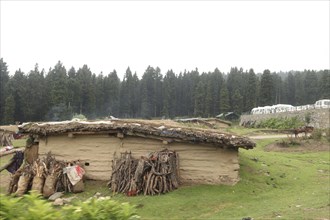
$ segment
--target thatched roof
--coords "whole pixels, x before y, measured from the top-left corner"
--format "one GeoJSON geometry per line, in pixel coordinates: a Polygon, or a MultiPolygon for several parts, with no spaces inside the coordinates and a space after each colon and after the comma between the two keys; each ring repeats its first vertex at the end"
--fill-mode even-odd
{"type": "Polygon", "coordinates": [[[42,136],[50,136],[69,133],[76,134],[118,133],[127,136],[136,136],[162,140],[170,142],[208,143],[216,145],[220,147],[252,149],[256,144],[248,138],[220,132],[215,130],[207,129],[200,129],[181,127],[175,124],[161,121],[153,122],[155,121],[137,120],[110,120],[108,121],[97,121],[93,122],[75,121],[54,122],[42,123],[25,123],[19,127],[20,133],[34,134],[42,136]]]}

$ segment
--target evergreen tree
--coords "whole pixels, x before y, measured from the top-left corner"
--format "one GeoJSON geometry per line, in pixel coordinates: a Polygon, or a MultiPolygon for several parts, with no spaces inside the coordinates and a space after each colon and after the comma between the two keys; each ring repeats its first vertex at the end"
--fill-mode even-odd
{"type": "Polygon", "coordinates": [[[23,72],[19,69],[19,70],[15,72],[14,76],[11,78],[7,84],[6,88],[8,96],[13,96],[15,104],[13,106],[15,107],[14,114],[13,112],[15,121],[19,121],[22,122],[26,121],[26,117],[28,110],[28,103],[31,97],[30,96],[27,91],[28,86],[27,79],[27,78],[23,72]]]}
{"type": "Polygon", "coordinates": [[[176,87],[175,85],[176,81],[176,77],[173,71],[171,70],[167,72],[164,78],[163,85],[163,109],[162,114],[168,118],[171,118],[175,116],[175,103],[177,102],[176,97],[176,87]]]}
{"type": "Polygon", "coordinates": [[[273,95],[272,102],[270,103],[278,104],[283,103],[283,91],[284,91],[281,77],[277,74],[275,72],[272,76],[273,84],[273,89],[272,93],[273,95]]]}
{"type": "Polygon", "coordinates": [[[304,81],[305,93],[305,99],[304,104],[312,104],[316,102],[319,98],[318,92],[319,94],[319,89],[317,77],[315,71],[307,71],[305,77],[304,81]]]}
{"type": "Polygon", "coordinates": [[[137,76],[133,77],[132,73],[129,67],[128,67],[125,74],[124,78],[121,84],[120,93],[120,111],[122,116],[125,117],[132,117],[136,116],[137,112],[136,100],[135,99],[137,98],[135,92],[136,94],[136,88],[138,85],[137,80],[138,80],[137,76]]]}
{"type": "Polygon", "coordinates": [[[295,95],[296,104],[297,106],[306,104],[305,98],[305,90],[303,74],[299,72],[298,72],[294,75],[295,81],[295,88],[296,88],[295,93],[296,97],[295,95]]]}
{"type": "Polygon", "coordinates": [[[245,94],[245,106],[243,110],[244,111],[251,111],[252,109],[253,108],[257,106],[257,77],[253,69],[250,69],[248,75],[248,76],[245,94]]]}
{"type": "Polygon", "coordinates": [[[106,80],[105,85],[105,99],[107,115],[108,114],[112,116],[119,117],[119,97],[120,83],[120,79],[118,78],[116,70],[115,70],[109,74],[105,79],[106,80]]]}
{"type": "Polygon", "coordinates": [[[102,73],[95,77],[95,102],[96,110],[95,108],[96,117],[103,117],[107,116],[106,106],[105,99],[106,101],[105,94],[105,81],[102,73]]]}
{"type": "Polygon", "coordinates": [[[290,72],[289,71],[287,78],[287,97],[288,103],[292,105],[296,105],[296,87],[294,77],[292,73],[290,72]]]}
{"type": "Polygon", "coordinates": [[[161,73],[161,71],[159,67],[156,67],[155,72],[154,90],[155,91],[154,100],[155,105],[154,108],[154,117],[158,117],[162,115],[161,114],[163,109],[163,88],[163,77],[161,73]]]}
{"type": "Polygon", "coordinates": [[[212,90],[212,98],[211,115],[214,115],[212,116],[219,114],[220,108],[220,88],[224,85],[224,81],[223,74],[218,70],[220,69],[216,68],[213,73],[209,73],[212,75],[209,78],[210,82],[211,80],[212,90]]]}
{"type": "Polygon", "coordinates": [[[206,84],[205,83],[206,88],[204,88],[205,92],[204,105],[204,111],[202,115],[206,117],[210,117],[213,113],[213,104],[214,100],[213,91],[213,84],[211,80],[209,79],[212,77],[207,77],[206,75],[206,78],[208,78],[206,84]]]}
{"type": "Polygon", "coordinates": [[[274,88],[273,84],[273,80],[271,74],[269,70],[265,70],[262,75],[261,77],[260,88],[260,105],[263,106],[269,106],[273,105],[273,88],[274,88]]]}
{"type": "Polygon", "coordinates": [[[183,74],[181,73],[180,73],[177,78],[176,82],[175,83],[175,92],[176,96],[175,111],[175,116],[183,116],[185,111],[185,98],[184,100],[185,94],[185,90],[183,78],[183,74]]]}
{"type": "Polygon", "coordinates": [[[155,93],[156,95],[155,87],[157,76],[156,70],[153,67],[149,66],[148,67],[142,77],[141,84],[141,116],[144,118],[151,118],[155,116],[156,103],[155,102],[155,93]]]}
{"type": "Polygon", "coordinates": [[[0,61],[0,124],[3,124],[4,122],[4,117],[3,117],[5,109],[5,102],[7,95],[5,87],[9,80],[9,73],[7,69],[7,65],[3,60],[3,58],[1,58],[0,61]]]}
{"type": "Polygon", "coordinates": [[[205,90],[205,85],[203,81],[200,81],[197,85],[195,92],[195,100],[194,115],[198,117],[202,117],[204,113],[204,107],[205,109],[204,101],[206,93],[205,90]]]}
{"type": "Polygon", "coordinates": [[[133,91],[131,99],[132,99],[132,106],[131,104],[132,110],[132,117],[137,118],[135,117],[140,117],[141,113],[140,112],[140,105],[141,101],[140,90],[140,82],[136,72],[135,72],[133,76],[132,85],[132,89],[133,91]]]}
{"type": "Polygon", "coordinates": [[[320,88],[320,93],[319,97],[322,99],[330,99],[330,71],[328,70],[323,70],[325,71],[321,71],[321,75],[320,88]]]}
{"type": "Polygon", "coordinates": [[[199,73],[198,69],[196,68],[194,71],[188,72],[184,75],[184,80],[183,78],[186,87],[184,91],[184,100],[186,100],[186,104],[185,106],[186,110],[184,115],[191,116],[195,114],[195,100],[197,95],[199,95],[195,92],[198,91],[196,88],[200,80],[199,73]]]}
{"type": "Polygon", "coordinates": [[[235,91],[238,90],[240,94],[243,94],[244,92],[244,84],[243,69],[241,68],[239,69],[236,67],[232,68],[231,69],[229,75],[228,73],[227,84],[228,92],[230,109],[233,110],[234,102],[234,98],[233,96],[235,91]]]}
{"type": "Polygon", "coordinates": [[[7,124],[14,124],[15,120],[14,116],[15,108],[15,102],[14,98],[12,94],[11,94],[9,95],[8,95],[5,101],[4,116],[4,123],[7,124]]]}
{"type": "Polygon", "coordinates": [[[221,87],[220,92],[220,113],[224,113],[229,111],[230,110],[229,99],[228,90],[226,85],[225,84],[221,87]]]}
{"type": "Polygon", "coordinates": [[[55,65],[54,69],[51,69],[46,77],[48,90],[49,90],[50,97],[49,101],[51,106],[55,106],[60,104],[64,104],[65,106],[67,99],[67,75],[66,70],[62,63],[60,61],[55,65]]]}
{"type": "Polygon", "coordinates": [[[83,65],[83,67],[77,70],[77,79],[79,83],[80,87],[80,92],[81,101],[79,104],[80,108],[80,112],[85,115],[89,118],[94,118],[96,117],[95,112],[96,106],[96,102],[95,87],[96,77],[94,73],[93,75],[90,69],[89,69],[87,65],[83,65]]]}
{"type": "Polygon", "coordinates": [[[27,86],[26,90],[30,97],[26,103],[25,111],[26,119],[26,120],[31,121],[40,121],[44,119],[44,117],[48,110],[47,103],[48,97],[48,93],[46,89],[46,83],[43,70],[40,72],[38,68],[38,64],[36,64],[34,70],[31,70],[27,77],[27,86]]]}
{"type": "Polygon", "coordinates": [[[131,88],[132,78],[132,74],[130,68],[128,67],[125,74],[122,82],[120,88],[120,112],[122,117],[126,117],[124,118],[130,117],[131,113],[130,111],[131,101],[130,97],[132,92],[131,88]]]}
{"type": "Polygon", "coordinates": [[[193,91],[191,91],[190,77],[190,73],[189,73],[185,71],[184,72],[180,77],[180,84],[178,89],[180,92],[180,104],[180,115],[185,116],[192,116],[190,107],[191,105],[192,99],[191,97],[193,93],[193,91]]]}
{"type": "Polygon", "coordinates": [[[233,96],[231,97],[233,98],[232,105],[233,103],[232,110],[236,113],[240,114],[242,113],[243,105],[243,98],[238,89],[237,88],[234,92],[233,96]]]}
{"type": "Polygon", "coordinates": [[[71,114],[82,114],[80,106],[81,100],[81,96],[82,92],[81,91],[81,87],[77,77],[77,73],[74,67],[71,67],[68,73],[67,92],[68,91],[67,95],[67,99],[68,105],[72,110],[71,114]]]}

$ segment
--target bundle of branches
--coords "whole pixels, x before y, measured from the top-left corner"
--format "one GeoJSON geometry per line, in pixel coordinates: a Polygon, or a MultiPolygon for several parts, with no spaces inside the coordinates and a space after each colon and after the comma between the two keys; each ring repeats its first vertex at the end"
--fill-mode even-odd
{"type": "Polygon", "coordinates": [[[44,161],[43,161],[38,158],[36,161],[34,161],[32,168],[33,175],[34,175],[32,183],[32,190],[34,190],[41,194],[42,194],[42,192],[44,184],[46,177],[47,167],[44,161]]]}
{"type": "Polygon", "coordinates": [[[116,158],[113,160],[112,169],[113,171],[110,179],[109,186],[113,192],[119,192],[124,193],[130,196],[136,195],[142,193],[145,195],[152,195],[166,193],[179,187],[179,158],[177,152],[166,149],[165,150],[150,153],[147,158],[142,156],[140,160],[132,158],[131,153],[121,153],[120,158],[116,158]]]}
{"type": "Polygon", "coordinates": [[[42,160],[38,158],[31,164],[26,163],[23,167],[18,170],[12,175],[8,190],[8,194],[15,193],[19,196],[23,195],[26,192],[31,189],[36,191],[43,195],[44,197],[48,197],[57,192],[63,191],[68,192],[72,192],[79,191],[74,189],[74,187],[69,180],[67,175],[63,172],[63,168],[74,163],[75,162],[69,162],[60,161],[56,160],[54,156],[49,152],[46,157],[42,160]]]}
{"type": "Polygon", "coordinates": [[[67,174],[66,176],[63,172],[63,168],[67,166],[69,164],[71,164],[71,162],[67,162],[56,160],[54,156],[52,156],[51,152],[48,152],[47,156],[46,157],[43,161],[46,166],[45,178],[45,182],[43,187],[44,193],[42,194],[46,197],[50,196],[52,193],[62,191],[68,192],[72,192],[72,185],[68,179],[67,174]]]}
{"type": "Polygon", "coordinates": [[[118,158],[117,159],[115,154],[112,166],[112,172],[113,170],[111,177],[109,184],[108,184],[112,191],[113,192],[121,192],[125,193],[132,190],[136,190],[135,182],[134,179],[134,175],[137,167],[138,161],[138,160],[133,158],[131,154],[131,152],[124,152],[126,153],[121,153],[120,157],[118,158]]]}
{"type": "Polygon", "coordinates": [[[29,164],[25,164],[24,166],[15,172],[16,173],[12,175],[9,185],[8,192],[9,194],[14,193],[19,196],[21,196],[28,191],[31,187],[31,181],[33,177],[32,170],[32,166],[29,164]]]}
{"type": "Polygon", "coordinates": [[[21,175],[23,171],[23,168],[18,169],[13,175],[11,175],[10,183],[9,181],[8,191],[7,189],[8,194],[11,194],[17,191],[18,186],[18,182],[21,175]]]}

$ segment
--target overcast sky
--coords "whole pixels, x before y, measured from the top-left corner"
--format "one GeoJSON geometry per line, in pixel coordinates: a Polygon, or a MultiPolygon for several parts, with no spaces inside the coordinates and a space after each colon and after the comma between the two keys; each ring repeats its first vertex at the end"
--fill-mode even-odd
{"type": "Polygon", "coordinates": [[[68,69],[73,66],[77,69],[87,64],[93,72],[107,74],[115,68],[121,79],[128,66],[141,77],[148,65],[160,67],[164,75],[168,69],[172,69],[177,73],[198,68],[200,72],[212,71],[217,67],[223,72],[228,72],[232,66],[242,67],[245,69],[254,68],[255,72],[262,72],[265,68],[274,71],[282,71],[312,69],[329,69],[329,15],[330,1],[165,1],[56,1],[1,1],[1,56],[7,64],[12,75],[18,68],[27,73],[38,63],[39,67],[47,70],[60,60],[68,69]]]}

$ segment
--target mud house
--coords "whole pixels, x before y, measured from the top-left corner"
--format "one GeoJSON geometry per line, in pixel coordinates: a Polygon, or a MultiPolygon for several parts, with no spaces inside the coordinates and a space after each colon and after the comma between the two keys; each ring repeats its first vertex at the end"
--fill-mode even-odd
{"type": "Polygon", "coordinates": [[[127,151],[131,151],[133,156],[137,158],[165,148],[176,151],[179,155],[180,159],[180,181],[184,183],[227,184],[231,185],[237,183],[239,179],[238,173],[239,169],[238,152],[239,148],[248,149],[252,149],[256,144],[247,138],[223,133],[216,130],[208,129],[196,129],[185,127],[163,121],[113,120],[111,121],[101,121],[91,122],[73,121],[41,123],[26,123],[20,126],[20,132],[34,136],[39,156],[43,156],[50,151],[55,155],[57,159],[70,161],[79,159],[85,164],[86,176],[89,179],[100,180],[109,180],[111,173],[111,165],[115,154],[119,154],[127,151]]]}

